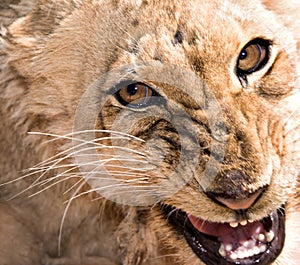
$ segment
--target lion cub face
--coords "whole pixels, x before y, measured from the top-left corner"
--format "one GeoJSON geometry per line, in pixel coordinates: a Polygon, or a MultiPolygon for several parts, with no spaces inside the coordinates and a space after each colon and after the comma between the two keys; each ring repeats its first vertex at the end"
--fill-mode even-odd
{"type": "Polygon", "coordinates": [[[58,8],[51,10],[47,19],[57,19],[51,29],[44,20],[39,26],[31,23],[41,10],[36,10],[24,20],[23,24],[12,25],[11,31],[22,52],[16,66],[27,79],[30,87],[26,100],[33,107],[28,111],[34,114],[44,113],[48,132],[61,135],[71,134],[74,146],[73,155],[80,171],[92,190],[106,198],[125,205],[148,207],[157,213],[155,217],[159,241],[179,253],[181,264],[270,264],[275,260],[282,265],[289,252],[285,238],[292,244],[293,240],[290,221],[298,206],[296,195],[297,175],[296,162],[299,155],[294,146],[299,145],[297,103],[299,99],[296,44],[291,33],[278,22],[276,16],[265,9],[259,2],[211,1],[202,0],[185,2],[117,1],[88,1],[67,6],[57,1],[58,8]],[[169,232],[167,236],[160,233],[169,232]]]}

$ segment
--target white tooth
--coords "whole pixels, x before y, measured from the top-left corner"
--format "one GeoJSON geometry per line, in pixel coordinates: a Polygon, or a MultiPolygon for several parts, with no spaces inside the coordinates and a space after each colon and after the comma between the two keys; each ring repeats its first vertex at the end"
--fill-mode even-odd
{"type": "Polygon", "coordinates": [[[229,224],[232,228],[236,228],[238,225],[238,223],[236,222],[230,222],[229,224]]]}
{"type": "Polygon", "coordinates": [[[256,246],[253,248],[253,251],[256,256],[257,255],[260,253],[260,248],[256,246]]]}
{"type": "Polygon", "coordinates": [[[249,249],[248,252],[248,257],[250,257],[254,255],[255,254],[253,249],[249,249]]]}
{"type": "Polygon", "coordinates": [[[255,221],[251,220],[248,220],[249,223],[253,223],[255,221]]]}
{"type": "Polygon", "coordinates": [[[244,220],[239,223],[243,226],[247,225],[247,220],[244,220]]]}
{"type": "Polygon", "coordinates": [[[257,238],[260,242],[263,242],[265,239],[265,235],[263,234],[259,234],[257,238]]]}
{"type": "Polygon", "coordinates": [[[259,247],[260,251],[260,253],[262,253],[266,251],[267,247],[264,243],[263,245],[262,245],[259,247]]]}
{"type": "Polygon", "coordinates": [[[251,256],[252,256],[250,250],[246,250],[248,251],[245,251],[245,258],[247,258],[251,256]]]}
{"type": "Polygon", "coordinates": [[[223,257],[227,256],[226,255],[226,253],[225,248],[223,244],[221,244],[219,250],[219,254],[223,257]]]}
{"type": "Polygon", "coordinates": [[[252,240],[250,240],[243,242],[243,246],[247,249],[251,249],[255,246],[256,242],[256,239],[255,241],[251,239],[252,240]]]}
{"type": "Polygon", "coordinates": [[[275,232],[271,231],[267,233],[266,232],[267,241],[270,242],[274,239],[274,233],[275,232]]]}
{"type": "Polygon", "coordinates": [[[232,250],[233,246],[231,244],[227,244],[226,246],[225,244],[225,250],[229,252],[230,251],[232,250]]]}
{"type": "Polygon", "coordinates": [[[232,253],[230,256],[230,257],[232,260],[236,260],[238,257],[236,253],[232,253]]]}
{"type": "Polygon", "coordinates": [[[249,247],[251,242],[249,241],[245,241],[244,243],[243,241],[243,246],[247,248],[249,247]]]}
{"type": "Polygon", "coordinates": [[[238,251],[237,254],[237,258],[239,259],[243,259],[244,257],[244,255],[242,251],[238,251]]]}

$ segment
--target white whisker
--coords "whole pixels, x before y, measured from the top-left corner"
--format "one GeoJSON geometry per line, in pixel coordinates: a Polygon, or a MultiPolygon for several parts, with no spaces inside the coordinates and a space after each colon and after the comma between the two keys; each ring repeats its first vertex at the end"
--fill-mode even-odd
{"type": "Polygon", "coordinates": [[[284,122],[286,122],[284,124],[286,125],[296,113],[297,114],[299,115],[300,114],[296,112],[300,111],[300,108],[298,108],[292,112],[284,122]]]}
{"type": "MultiPolygon", "coordinates": [[[[68,149],[61,152],[55,155],[32,167],[33,168],[44,166],[58,160],[53,160],[54,158],[59,157],[65,154],[70,152],[71,150],[78,149],[82,146],[84,146],[87,144],[91,143],[97,145],[97,147],[94,147],[95,149],[101,147],[111,149],[117,149],[121,147],[117,146],[109,146],[97,144],[98,143],[84,141],[84,142],[81,143],[68,149]]],[[[125,148],[124,151],[135,151],[135,150],[127,148],[125,148]]],[[[146,157],[146,155],[140,152],[138,154],[142,155],[142,156],[146,157]]],[[[85,149],[81,149],[81,151],[88,151],[85,149]]],[[[72,152],[71,154],[67,156],[69,157],[72,156],[72,152]]],[[[90,154],[86,154],[84,155],[88,155],[90,154]]]]}
{"type": "Polygon", "coordinates": [[[58,184],[71,179],[74,178],[81,178],[78,176],[68,176],[70,177],[66,177],[62,178],[59,180],[46,187],[45,188],[38,191],[28,196],[30,198],[31,198],[51,188],[56,185],[58,185],[58,184]]]}
{"type": "MultiPolygon", "coordinates": [[[[60,257],[61,253],[61,249],[62,235],[63,227],[66,216],[69,208],[73,200],[69,200],[67,204],[62,217],[60,226],[59,230],[58,241],[58,254],[60,257]]],[[[72,195],[71,197],[72,197],[78,193],[81,188],[85,185],[85,182],[81,183],[80,185],[72,195]]]]}
{"type": "MultiPolygon", "coordinates": [[[[64,135],[60,135],[48,133],[40,132],[29,132],[28,134],[45,136],[54,137],[54,139],[52,139],[46,142],[46,143],[57,140],[65,139],[73,141],[79,141],[80,143],[51,157],[40,163],[35,166],[36,167],[50,163],[55,158],[63,155],[67,153],[76,148],[78,148],[85,145],[86,144],[92,144],[101,146],[105,146],[105,145],[97,143],[98,142],[105,139],[125,139],[123,140],[131,139],[136,140],[142,142],[144,142],[144,140],[129,134],[114,131],[106,130],[86,130],[82,131],[74,132],[64,135]],[[98,133],[96,132],[106,133],[110,133],[118,136],[119,137],[112,136],[93,139],[92,141],[87,141],[83,139],[77,138],[72,137],[72,135],[78,135],[86,133],[98,133]]],[[[125,148],[124,151],[131,151],[132,149],[125,148]]],[[[143,156],[147,156],[145,154],[139,153],[143,156]]],[[[107,146],[105,147],[111,148],[110,146],[107,146]]]]}
{"type": "MultiPolygon", "coordinates": [[[[111,133],[109,134],[125,137],[121,139],[133,139],[141,142],[145,142],[144,140],[140,138],[126,133],[109,130],[99,130],[96,129],[92,130],[85,130],[73,132],[63,135],[59,135],[55,134],[40,132],[28,132],[28,134],[37,135],[48,136],[56,138],[48,141],[52,141],[62,139],[75,140],[82,141],[86,141],[83,139],[79,138],[75,138],[72,136],[77,135],[89,133],[111,133]]],[[[107,137],[108,139],[113,138],[114,138],[112,135],[111,137],[107,137]]],[[[102,138],[97,138],[97,140],[101,139],[102,138]]]]}
{"type": "Polygon", "coordinates": [[[153,194],[159,186],[153,186],[153,185],[148,187],[142,186],[136,186],[121,184],[111,184],[113,185],[108,185],[101,187],[91,189],[87,191],[81,193],[69,199],[73,200],[88,194],[95,192],[99,193],[104,192],[109,190],[110,192],[110,196],[120,195],[125,194],[134,194],[138,192],[143,194],[144,195],[150,194],[153,195],[153,194]]]}
{"type": "Polygon", "coordinates": [[[294,127],[290,128],[286,131],[284,132],[284,136],[286,136],[291,133],[294,133],[294,131],[300,128],[300,124],[295,125],[294,127]]]}
{"type": "Polygon", "coordinates": [[[72,190],[78,185],[82,182],[84,182],[84,178],[79,177],[81,178],[73,185],[62,194],[65,195],[68,193],[72,190]]]}
{"type": "MultiPolygon", "coordinates": [[[[93,171],[93,174],[102,175],[107,175],[108,172],[110,176],[116,176],[114,177],[123,176],[131,176],[136,177],[140,176],[143,178],[139,178],[144,180],[148,179],[149,175],[145,174],[137,173],[133,173],[117,171],[110,171],[106,172],[98,171],[93,171]]],[[[79,172],[84,175],[87,174],[91,173],[89,172],[81,172],[83,171],[79,172]]],[[[98,177],[94,177],[95,180],[98,177]]]]}

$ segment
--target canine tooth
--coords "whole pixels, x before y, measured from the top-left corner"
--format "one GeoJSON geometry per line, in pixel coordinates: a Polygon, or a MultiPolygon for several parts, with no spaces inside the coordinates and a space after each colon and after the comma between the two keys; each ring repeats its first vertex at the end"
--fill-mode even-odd
{"type": "Polygon", "coordinates": [[[253,251],[256,256],[257,255],[260,253],[260,248],[256,246],[253,248],[253,251]]]}
{"type": "Polygon", "coordinates": [[[223,257],[226,257],[226,253],[225,250],[221,250],[223,251],[219,250],[219,254],[223,257]]]}
{"type": "Polygon", "coordinates": [[[243,226],[247,225],[248,221],[247,223],[247,220],[244,220],[239,223],[243,226]]]}
{"type": "Polygon", "coordinates": [[[259,234],[257,238],[260,242],[263,242],[265,239],[265,235],[263,234],[259,234]]]}
{"type": "Polygon", "coordinates": [[[232,260],[236,260],[238,257],[236,253],[232,253],[230,256],[230,257],[232,260]]]}
{"type": "Polygon", "coordinates": [[[260,253],[262,253],[266,251],[267,247],[264,243],[263,245],[262,245],[259,247],[260,251],[260,253]]]}
{"type": "Polygon", "coordinates": [[[227,244],[226,246],[225,244],[225,250],[229,252],[230,251],[232,250],[233,246],[231,244],[227,244]]]}
{"type": "Polygon", "coordinates": [[[229,224],[232,228],[236,228],[238,226],[238,222],[230,222],[229,224]]]}
{"type": "Polygon", "coordinates": [[[266,232],[267,241],[270,242],[274,239],[274,233],[275,232],[271,231],[267,233],[266,232]]]}
{"type": "Polygon", "coordinates": [[[225,248],[223,244],[221,244],[219,250],[219,254],[223,257],[227,256],[226,255],[226,253],[225,248]]]}

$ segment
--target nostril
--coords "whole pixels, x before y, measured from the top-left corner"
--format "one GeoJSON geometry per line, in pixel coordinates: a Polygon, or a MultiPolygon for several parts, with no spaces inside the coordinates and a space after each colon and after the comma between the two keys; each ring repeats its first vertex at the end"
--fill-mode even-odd
{"type": "Polygon", "coordinates": [[[232,197],[225,194],[211,192],[207,192],[207,195],[212,199],[233,210],[245,210],[251,207],[262,193],[264,189],[260,189],[255,192],[246,194],[245,195],[244,193],[242,197],[232,197]]]}

